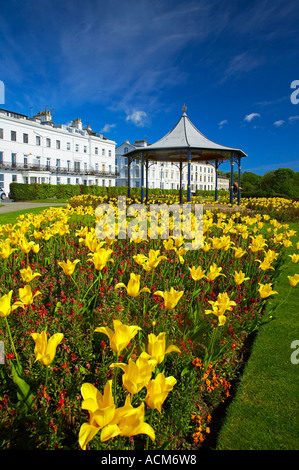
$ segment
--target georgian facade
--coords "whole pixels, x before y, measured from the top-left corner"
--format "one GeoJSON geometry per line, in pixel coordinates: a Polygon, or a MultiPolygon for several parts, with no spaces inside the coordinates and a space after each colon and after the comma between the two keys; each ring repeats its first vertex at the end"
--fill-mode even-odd
{"type": "MultiPolygon", "coordinates": [[[[179,169],[177,165],[173,163],[163,162],[150,162],[148,172],[148,188],[173,189],[178,190],[180,185],[179,176],[179,169]]],[[[215,168],[213,164],[199,163],[191,163],[191,191],[194,192],[197,190],[215,190],[215,168]]],[[[136,148],[146,146],[146,141],[136,141],[133,145],[127,140],[115,149],[116,167],[118,175],[116,182],[116,186],[127,186],[128,176],[128,160],[125,154],[136,148]]],[[[141,187],[141,178],[140,161],[136,160],[131,163],[131,187],[141,187]]],[[[187,189],[187,165],[184,164],[182,174],[182,189],[187,189]]]]}
{"type": "Polygon", "coordinates": [[[76,119],[69,125],[58,125],[53,122],[50,111],[39,112],[36,116],[29,118],[28,116],[0,109],[0,185],[8,195],[10,182],[27,183],[74,184],[109,186],[115,186],[116,175],[115,164],[115,142],[106,138],[101,134],[92,131],[90,127],[83,129],[81,119],[76,119]]]}

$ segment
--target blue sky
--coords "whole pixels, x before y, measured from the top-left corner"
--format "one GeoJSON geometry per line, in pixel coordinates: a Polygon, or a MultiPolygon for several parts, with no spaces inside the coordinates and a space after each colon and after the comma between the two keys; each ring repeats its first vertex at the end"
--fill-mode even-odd
{"type": "MultiPolygon", "coordinates": [[[[127,138],[131,142],[146,138],[150,144],[164,136],[180,119],[184,102],[187,107],[187,115],[196,127],[208,138],[223,145],[241,148],[248,156],[242,163],[242,171],[252,171],[261,175],[279,167],[287,167],[299,172],[299,104],[292,103],[291,96],[297,89],[291,89],[291,83],[299,78],[299,4],[297,0],[280,1],[246,0],[227,1],[175,0],[42,0],[9,0],[1,3],[0,20],[0,78],[5,84],[5,104],[1,106],[30,116],[45,108],[53,110],[54,123],[65,123],[78,118],[119,145],[127,138]]],[[[228,165],[221,165],[220,169],[228,172],[228,165]]]]}

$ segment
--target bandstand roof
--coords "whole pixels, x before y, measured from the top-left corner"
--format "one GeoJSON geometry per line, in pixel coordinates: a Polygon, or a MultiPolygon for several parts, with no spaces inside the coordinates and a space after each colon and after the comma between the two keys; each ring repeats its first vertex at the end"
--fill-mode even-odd
{"type": "Polygon", "coordinates": [[[176,125],[166,135],[156,142],[145,147],[135,149],[125,154],[136,158],[143,152],[145,159],[155,161],[167,161],[178,162],[182,161],[186,162],[188,152],[190,149],[192,161],[212,162],[216,160],[225,160],[230,159],[233,151],[236,157],[244,157],[248,156],[240,149],[220,145],[210,140],[201,133],[193,124],[189,119],[186,113],[186,108],[184,105],[182,116],[176,125]]]}

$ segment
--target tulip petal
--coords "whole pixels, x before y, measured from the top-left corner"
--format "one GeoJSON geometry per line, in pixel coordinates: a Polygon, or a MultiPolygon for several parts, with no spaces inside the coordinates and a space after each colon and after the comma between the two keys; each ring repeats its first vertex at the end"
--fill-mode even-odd
{"type": "Polygon", "coordinates": [[[116,436],[120,435],[120,430],[117,424],[109,424],[103,428],[101,434],[100,438],[101,442],[104,442],[116,436]]]}
{"type": "Polygon", "coordinates": [[[83,423],[80,429],[79,436],[79,444],[82,449],[82,450],[86,450],[86,446],[88,442],[92,440],[98,432],[100,428],[98,427],[93,426],[87,423],[83,423]]]}

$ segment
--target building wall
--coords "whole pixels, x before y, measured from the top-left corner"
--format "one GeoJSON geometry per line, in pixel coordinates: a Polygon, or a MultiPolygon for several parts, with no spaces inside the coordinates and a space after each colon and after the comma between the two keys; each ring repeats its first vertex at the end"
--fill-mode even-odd
{"type": "MultiPolygon", "coordinates": [[[[179,177],[179,167],[175,164],[164,162],[158,162],[154,164],[150,162],[148,177],[148,188],[173,189],[179,189],[180,182],[179,177]]],[[[215,190],[215,169],[212,164],[198,163],[191,163],[191,191],[195,191],[198,189],[215,190]]],[[[116,185],[121,186],[127,186],[127,160],[126,153],[138,147],[146,145],[144,141],[138,141],[131,145],[129,141],[126,141],[117,147],[115,152],[116,158],[116,165],[119,175],[116,181],[116,185]]],[[[131,187],[141,187],[141,169],[140,161],[136,161],[131,163],[131,187]]],[[[187,189],[188,176],[187,163],[183,167],[183,174],[182,183],[183,189],[187,189]]]]}
{"type": "Polygon", "coordinates": [[[83,129],[80,119],[74,120],[71,125],[54,125],[50,112],[40,113],[32,118],[0,109],[0,186],[8,194],[10,182],[28,183],[79,184],[109,186],[114,186],[116,177],[115,168],[115,142],[110,140],[99,134],[94,133],[90,128],[83,129]]]}

